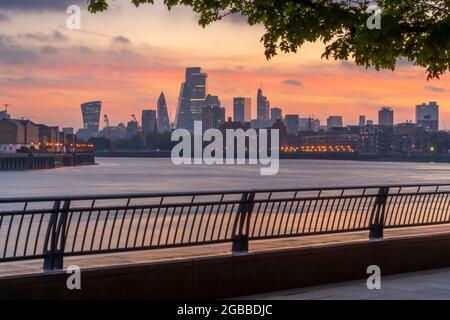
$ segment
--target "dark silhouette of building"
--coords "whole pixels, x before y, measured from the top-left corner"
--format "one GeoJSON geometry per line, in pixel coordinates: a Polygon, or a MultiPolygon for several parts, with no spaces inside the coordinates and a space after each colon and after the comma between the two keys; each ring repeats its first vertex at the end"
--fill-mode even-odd
{"type": "Polygon", "coordinates": [[[436,102],[429,102],[429,104],[424,103],[416,106],[416,123],[424,128],[428,131],[439,131],[439,107],[436,102]]]}
{"type": "Polygon", "coordinates": [[[299,116],[297,115],[286,115],[284,120],[284,124],[286,128],[286,131],[288,135],[298,135],[299,129],[299,116]]]}
{"type": "Polygon", "coordinates": [[[385,155],[390,153],[392,148],[391,148],[393,136],[393,126],[382,126],[368,125],[361,128],[360,134],[359,149],[360,154],[370,154],[385,155]]]}
{"type": "Polygon", "coordinates": [[[157,114],[155,110],[143,110],[142,113],[142,121],[141,119],[142,125],[142,130],[145,134],[152,133],[156,132],[157,128],[157,114]]]}
{"type": "Polygon", "coordinates": [[[379,110],[378,115],[378,121],[379,125],[388,126],[393,126],[394,124],[394,111],[389,107],[383,107],[379,110]]]}
{"type": "Polygon", "coordinates": [[[127,138],[130,138],[134,136],[139,133],[139,123],[133,120],[131,121],[129,121],[127,125],[127,138]]]}
{"type": "Polygon", "coordinates": [[[205,131],[209,129],[218,129],[221,125],[225,123],[225,108],[218,106],[210,105],[203,109],[202,123],[203,131],[205,131]]]}
{"type": "Polygon", "coordinates": [[[327,119],[327,129],[340,128],[344,127],[343,126],[343,120],[342,116],[329,116],[327,119]]]}
{"type": "Polygon", "coordinates": [[[299,118],[299,131],[308,132],[316,132],[320,130],[320,120],[318,119],[314,119],[313,117],[310,117],[306,118],[299,118]]]}
{"type": "Polygon", "coordinates": [[[157,130],[160,134],[161,133],[167,132],[171,130],[170,126],[170,122],[168,112],[166,100],[163,92],[162,91],[158,99],[157,106],[157,130]]]}
{"type": "Polygon", "coordinates": [[[359,118],[359,126],[362,127],[366,125],[366,116],[364,115],[360,115],[359,118]]]}
{"type": "Polygon", "coordinates": [[[257,120],[261,121],[270,120],[269,116],[270,104],[266,96],[264,96],[261,87],[257,92],[257,120]]]}
{"type": "Polygon", "coordinates": [[[207,74],[202,72],[200,67],[186,68],[185,82],[181,86],[175,122],[175,128],[183,128],[192,131],[194,121],[202,121],[203,109],[207,106],[206,102],[207,82],[207,74]]]}
{"type": "Polygon", "coordinates": [[[281,108],[278,108],[275,107],[271,108],[271,119],[275,124],[275,121],[284,119],[283,118],[283,113],[281,108]]]}
{"type": "Polygon", "coordinates": [[[3,119],[10,119],[10,117],[6,110],[2,111],[0,111],[0,120],[3,119]]]}
{"type": "Polygon", "coordinates": [[[83,121],[84,132],[82,132],[85,136],[90,137],[96,135],[99,131],[99,126],[102,103],[101,101],[94,101],[81,104],[81,109],[82,113],[83,121]]]}
{"type": "Polygon", "coordinates": [[[233,100],[233,121],[242,123],[247,122],[251,120],[251,98],[239,97],[235,97],[233,100]]]}

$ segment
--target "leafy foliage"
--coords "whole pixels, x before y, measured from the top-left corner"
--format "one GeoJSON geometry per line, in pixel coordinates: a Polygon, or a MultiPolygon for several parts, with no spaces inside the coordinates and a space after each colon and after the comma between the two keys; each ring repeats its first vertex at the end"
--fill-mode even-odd
{"type": "MultiPolygon", "coordinates": [[[[373,12],[368,12],[369,5],[375,1],[367,0],[164,0],[165,5],[170,9],[178,5],[190,6],[199,16],[199,24],[204,27],[229,15],[238,14],[245,16],[250,25],[263,24],[266,31],[261,40],[265,47],[265,55],[269,59],[277,54],[278,50],[285,52],[297,52],[305,42],[323,42],[325,46],[322,58],[342,60],[354,59],[357,65],[394,70],[399,59],[405,59],[426,69],[429,78],[438,78],[450,69],[450,0],[378,0],[377,5],[382,8],[381,19],[381,29],[368,29],[367,21],[373,12]]],[[[107,10],[109,0],[89,0],[89,10],[94,13],[107,10]]],[[[134,5],[153,4],[153,0],[130,0],[134,5]]]]}

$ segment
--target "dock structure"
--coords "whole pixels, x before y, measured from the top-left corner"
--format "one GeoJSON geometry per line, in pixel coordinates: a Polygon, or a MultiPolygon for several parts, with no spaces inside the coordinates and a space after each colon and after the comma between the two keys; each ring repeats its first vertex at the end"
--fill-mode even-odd
{"type": "Polygon", "coordinates": [[[68,166],[90,165],[95,164],[95,158],[93,153],[66,153],[62,154],[48,153],[25,153],[1,154],[0,152],[0,171],[14,171],[27,170],[50,169],[68,166]]]}

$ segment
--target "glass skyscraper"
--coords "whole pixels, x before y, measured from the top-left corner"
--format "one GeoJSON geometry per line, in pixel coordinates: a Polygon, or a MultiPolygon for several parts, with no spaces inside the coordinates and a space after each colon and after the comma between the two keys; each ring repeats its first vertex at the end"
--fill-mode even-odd
{"type": "Polygon", "coordinates": [[[81,104],[81,108],[83,120],[83,125],[86,133],[90,135],[96,135],[99,131],[99,126],[102,103],[101,101],[94,101],[81,104]]]}
{"type": "Polygon", "coordinates": [[[143,110],[142,112],[142,116],[141,120],[142,124],[142,129],[145,134],[152,133],[156,132],[157,126],[157,114],[155,110],[143,110]]]}
{"type": "Polygon", "coordinates": [[[162,133],[170,131],[170,122],[168,114],[167,106],[165,97],[163,92],[161,92],[157,104],[157,129],[159,133],[162,133]]]}
{"type": "Polygon", "coordinates": [[[262,89],[258,89],[257,96],[257,120],[261,121],[268,120],[269,120],[269,114],[270,104],[266,96],[263,95],[262,89]]]}
{"type": "Polygon", "coordinates": [[[203,110],[207,105],[206,101],[207,83],[207,74],[202,72],[200,67],[192,67],[186,69],[186,74],[185,81],[181,86],[175,123],[175,128],[183,128],[192,131],[194,121],[201,121],[202,119],[203,110]]]}
{"type": "Polygon", "coordinates": [[[233,121],[242,123],[247,122],[251,120],[251,100],[250,98],[240,97],[235,97],[233,100],[233,121]]]}

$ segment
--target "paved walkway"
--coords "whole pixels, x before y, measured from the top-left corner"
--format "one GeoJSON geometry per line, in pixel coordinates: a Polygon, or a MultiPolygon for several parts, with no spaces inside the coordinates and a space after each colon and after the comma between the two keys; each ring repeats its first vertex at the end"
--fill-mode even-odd
{"type": "Polygon", "coordinates": [[[294,289],[257,295],[244,297],[240,299],[297,300],[390,300],[398,299],[403,300],[450,300],[450,268],[444,268],[411,273],[400,274],[396,275],[381,277],[381,289],[377,290],[369,290],[366,285],[366,280],[360,280],[298,289],[294,289]]]}
{"type": "MultiPolygon", "coordinates": [[[[72,265],[77,265],[83,268],[88,268],[143,263],[155,261],[180,260],[204,257],[207,256],[222,256],[231,255],[231,243],[226,244],[181,248],[154,250],[139,252],[119,253],[113,254],[71,257],[65,258],[64,263],[65,267],[72,265]]],[[[362,232],[302,237],[250,242],[250,251],[255,252],[300,247],[310,247],[327,245],[339,243],[351,243],[363,241],[367,241],[368,237],[368,231],[362,232]]],[[[0,277],[24,274],[29,274],[42,273],[43,260],[37,261],[25,261],[10,263],[0,263],[0,277]]],[[[450,232],[450,225],[439,225],[435,226],[397,229],[393,230],[391,229],[385,230],[385,238],[394,238],[425,234],[437,234],[450,232]]]]}

